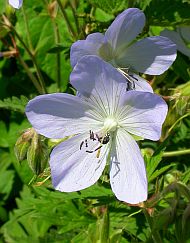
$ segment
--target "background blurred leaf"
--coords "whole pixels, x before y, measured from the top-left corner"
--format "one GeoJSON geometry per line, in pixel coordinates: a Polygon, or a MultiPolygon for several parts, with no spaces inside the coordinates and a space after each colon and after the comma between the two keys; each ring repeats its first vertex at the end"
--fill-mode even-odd
{"type": "Polygon", "coordinates": [[[190,6],[190,2],[183,2],[180,0],[174,0],[176,1],[170,0],[152,0],[145,10],[145,14],[147,18],[149,24],[153,25],[166,26],[175,25],[186,24],[190,24],[190,14],[189,10],[190,6]]]}
{"type": "Polygon", "coordinates": [[[128,0],[106,0],[102,1],[96,0],[89,0],[90,3],[95,7],[97,7],[110,14],[110,13],[113,14],[117,13],[122,10],[126,8],[127,8],[127,6],[128,0]]]}
{"type": "Polygon", "coordinates": [[[8,109],[9,110],[18,111],[24,113],[26,104],[28,103],[28,99],[24,96],[22,95],[19,100],[19,98],[13,96],[12,98],[7,98],[2,101],[1,99],[0,101],[0,108],[8,109]]]}

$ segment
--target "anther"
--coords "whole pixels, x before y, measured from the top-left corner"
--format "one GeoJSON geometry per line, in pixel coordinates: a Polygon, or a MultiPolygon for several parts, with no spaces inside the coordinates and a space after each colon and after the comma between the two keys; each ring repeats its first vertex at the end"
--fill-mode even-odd
{"type": "Polygon", "coordinates": [[[94,140],[92,141],[96,140],[94,135],[93,131],[90,130],[90,139],[94,140]]]}
{"type": "Polygon", "coordinates": [[[84,141],[82,141],[80,145],[80,150],[81,150],[84,143],[84,141]]]}
{"type": "Polygon", "coordinates": [[[86,150],[87,153],[93,153],[95,151],[86,150]]]}
{"type": "Polygon", "coordinates": [[[101,144],[99,147],[94,150],[94,152],[98,150],[103,146],[101,144]]]}

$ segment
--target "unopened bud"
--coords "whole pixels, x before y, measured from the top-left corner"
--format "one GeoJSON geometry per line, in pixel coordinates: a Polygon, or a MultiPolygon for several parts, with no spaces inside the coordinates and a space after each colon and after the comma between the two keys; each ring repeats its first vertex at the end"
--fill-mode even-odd
{"type": "Polygon", "coordinates": [[[56,18],[58,10],[58,8],[57,1],[54,1],[48,5],[48,11],[51,17],[52,18],[56,18]]]}
{"type": "Polygon", "coordinates": [[[16,56],[14,57],[18,56],[18,51],[16,50],[12,50],[10,51],[0,52],[0,57],[4,57],[8,58],[12,57],[16,56]]]}
{"type": "Polygon", "coordinates": [[[18,139],[15,145],[14,152],[15,150],[15,154],[19,162],[22,162],[25,158],[26,160],[27,154],[27,152],[29,148],[31,141],[32,138],[35,132],[33,128],[28,128],[30,129],[25,130],[23,133],[18,139]]]}
{"type": "Polygon", "coordinates": [[[168,226],[173,220],[174,216],[175,208],[169,207],[163,210],[156,216],[154,218],[153,230],[159,230],[164,228],[168,226]]]}
{"type": "Polygon", "coordinates": [[[96,228],[97,226],[96,231],[96,236],[97,242],[108,242],[109,240],[109,213],[107,208],[102,208],[103,213],[102,218],[101,218],[97,221],[96,228]]]}
{"type": "Polygon", "coordinates": [[[7,27],[11,28],[12,26],[12,25],[8,18],[4,15],[2,15],[3,22],[4,22],[7,27]]]}
{"type": "Polygon", "coordinates": [[[185,209],[183,214],[182,217],[182,234],[184,239],[185,239],[184,242],[186,242],[185,240],[188,240],[190,238],[190,234],[189,230],[190,226],[190,205],[187,205],[186,209],[185,209]]]}
{"type": "Polygon", "coordinates": [[[31,145],[28,150],[27,155],[27,157],[28,163],[33,172],[38,175],[42,173],[44,170],[47,164],[48,158],[48,149],[44,142],[42,141],[41,140],[41,136],[36,133],[35,134],[32,139],[31,145]]]}
{"type": "Polygon", "coordinates": [[[79,4],[79,0],[70,0],[70,5],[71,3],[72,8],[76,10],[79,4]]]}

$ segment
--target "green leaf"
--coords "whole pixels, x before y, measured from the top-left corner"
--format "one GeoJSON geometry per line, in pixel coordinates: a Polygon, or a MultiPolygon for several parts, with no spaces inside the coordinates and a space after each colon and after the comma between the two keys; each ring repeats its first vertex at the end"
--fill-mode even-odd
{"type": "Polygon", "coordinates": [[[145,10],[145,14],[147,18],[147,22],[151,25],[166,26],[176,25],[183,24],[189,24],[190,22],[190,13],[189,9],[190,7],[190,3],[184,2],[180,0],[174,0],[176,1],[170,0],[152,0],[149,5],[145,10]]]}
{"type": "Polygon", "coordinates": [[[183,213],[182,218],[182,231],[183,237],[186,241],[187,240],[190,238],[190,230],[189,232],[190,224],[190,205],[187,205],[187,206],[183,213]]]}
{"type": "Polygon", "coordinates": [[[99,8],[106,12],[110,14],[114,14],[127,8],[127,6],[128,0],[102,0],[104,1],[98,0],[89,0],[89,1],[94,7],[99,8]]]}
{"type": "Polygon", "coordinates": [[[147,172],[148,181],[150,181],[150,180],[153,175],[153,174],[155,171],[160,162],[161,162],[163,154],[163,153],[162,149],[160,152],[150,157],[145,156],[147,157],[145,157],[147,168],[146,166],[147,172]]]}
{"type": "Polygon", "coordinates": [[[47,53],[55,53],[53,54],[58,53],[59,53],[63,51],[68,51],[70,47],[71,46],[65,46],[62,44],[58,44],[48,50],[47,53]]]}
{"type": "Polygon", "coordinates": [[[7,148],[9,147],[9,144],[7,140],[7,134],[8,136],[7,132],[7,128],[4,122],[2,121],[0,121],[0,147],[7,148]]]}
{"type": "Polygon", "coordinates": [[[0,171],[0,182],[1,180],[0,186],[0,190],[1,200],[6,200],[8,197],[11,191],[13,183],[14,177],[15,172],[12,170],[9,170],[5,171],[0,171]]]}
{"type": "Polygon", "coordinates": [[[160,169],[154,171],[152,175],[150,176],[148,182],[149,180],[149,183],[155,179],[166,171],[170,169],[172,167],[176,165],[177,164],[173,163],[172,164],[164,166],[160,169]]]}
{"type": "Polygon", "coordinates": [[[150,5],[151,1],[154,1],[152,0],[142,0],[144,1],[139,0],[138,2],[139,8],[143,10],[143,11],[150,5]]]}
{"type": "Polygon", "coordinates": [[[0,108],[2,108],[10,110],[17,111],[23,113],[24,113],[26,104],[28,103],[28,99],[24,96],[22,95],[20,98],[12,96],[14,97],[10,98],[7,98],[3,100],[0,100],[0,108]]]}
{"type": "Polygon", "coordinates": [[[97,7],[95,14],[95,19],[100,22],[106,22],[110,21],[114,19],[114,15],[109,14],[102,10],[98,8],[97,7]]]}
{"type": "Polygon", "coordinates": [[[173,65],[173,69],[175,73],[181,77],[184,81],[188,81],[190,80],[190,76],[188,72],[189,66],[189,62],[185,60],[182,54],[180,53],[178,53],[176,60],[173,65]]]}
{"type": "Polygon", "coordinates": [[[0,6],[1,6],[0,10],[0,14],[1,14],[5,11],[6,5],[6,1],[2,0],[0,0],[0,6]]]}
{"type": "Polygon", "coordinates": [[[173,221],[175,208],[169,207],[167,208],[166,208],[160,212],[159,213],[159,214],[154,217],[153,228],[155,231],[160,230],[164,228],[166,229],[167,226],[173,221]]]}

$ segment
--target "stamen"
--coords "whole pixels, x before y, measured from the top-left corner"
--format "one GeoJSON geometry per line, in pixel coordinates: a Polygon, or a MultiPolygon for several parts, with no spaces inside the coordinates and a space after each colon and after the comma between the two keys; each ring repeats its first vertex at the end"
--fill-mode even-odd
{"type": "MultiPolygon", "coordinates": [[[[92,153],[98,151],[96,156],[98,159],[100,155],[100,151],[103,144],[107,144],[110,140],[110,134],[108,132],[103,136],[99,136],[98,133],[94,133],[91,129],[89,132],[90,134],[89,139],[90,137],[90,140],[95,141],[99,140],[97,141],[101,144],[98,147],[93,150],[86,150],[87,153],[92,153]]],[[[85,145],[86,149],[87,148],[89,147],[88,143],[88,139],[85,139],[85,140],[81,142],[80,147],[80,151],[85,143],[85,145]]]]}
{"type": "Polygon", "coordinates": [[[87,150],[85,151],[88,153],[93,153],[95,151],[87,150]]]}
{"type": "Polygon", "coordinates": [[[82,141],[80,145],[80,150],[81,150],[84,143],[84,141],[82,141]]]}
{"type": "Polygon", "coordinates": [[[100,148],[97,153],[96,158],[99,158],[100,156],[100,148]]]}
{"type": "Polygon", "coordinates": [[[136,78],[131,74],[129,74],[129,68],[123,68],[123,70],[120,68],[118,68],[118,69],[123,76],[127,79],[127,84],[126,91],[133,90],[135,90],[135,83],[133,79],[135,79],[137,81],[139,80],[136,78]]]}
{"type": "Polygon", "coordinates": [[[94,135],[93,131],[90,130],[90,139],[94,140],[92,141],[96,140],[94,135]]]}
{"type": "Polygon", "coordinates": [[[98,150],[103,146],[101,144],[99,147],[94,150],[94,152],[98,150]]]}

